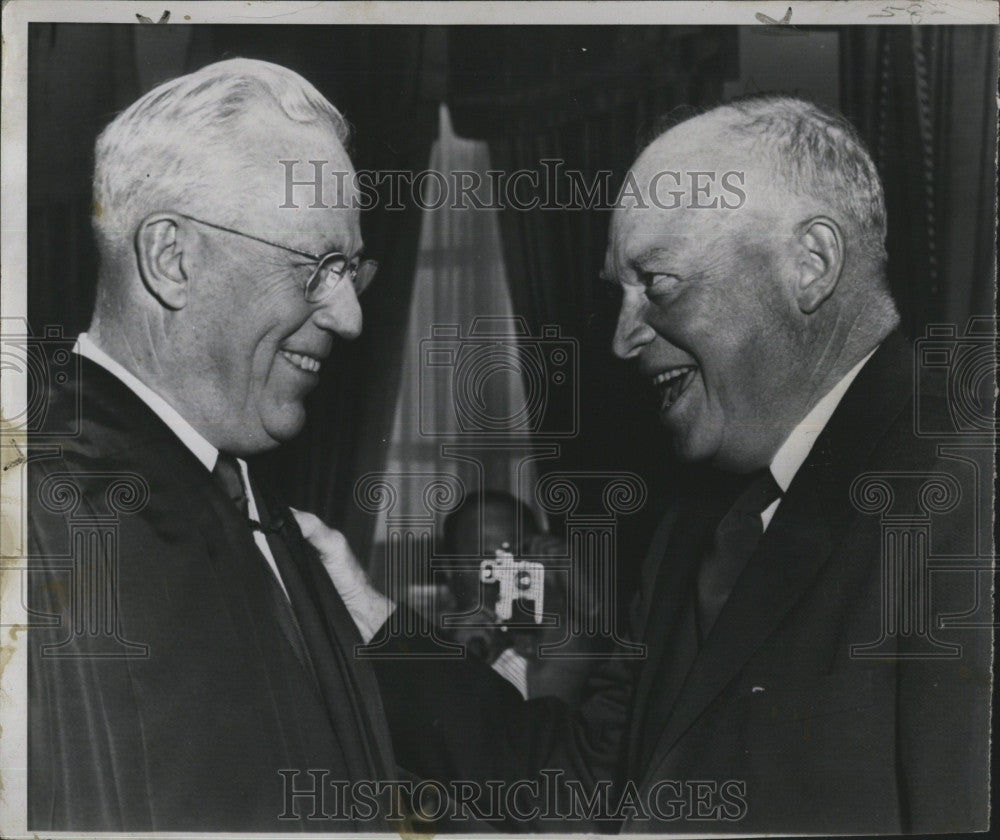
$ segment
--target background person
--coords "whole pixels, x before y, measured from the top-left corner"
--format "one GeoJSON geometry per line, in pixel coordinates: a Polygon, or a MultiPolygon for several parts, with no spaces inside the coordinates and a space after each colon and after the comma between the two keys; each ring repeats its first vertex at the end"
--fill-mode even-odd
{"type": "MultiPolygon", "coordinates": [[[[868,153],[845,118],[797,98],[761,95],[718,107],[663,131],[644,150],[630,170],[637,188],[622,196],[611,223],[603,275],[623,291],[613,351],[635,362],[659,396],[659,415],[679,457],[692,465],[681,500],[666,512],[650,546],[631,620],[631,635],[648,646],[645,662],[612,661],[595,670],[576,713],[555,702],[523,702],[468,663],[423,663],[410,659],[377,669],[397,752],[404,764],[425,777],[533,779],[543,769],[558,770],[589,785],[612,780],[633,805],[596,812],[571,808],[560,831],[604,821],[633,832],[675,831],[919,833],[984,829],[988,823],[991,634],[987,628],[942,626],[931,617],[966,614],[978,604],[976,571],[931,575],[926,603],[886,578],[884,524],[856,498],[858,482],[881,476],[893,516],[928,522],[936,554],[954,557],[975,548],[977,522],[989,521],[989,492],[976,482],[988,470],[939,450],[939,440],[914,433],[915,410],[927,429],[948,429],[949,404],[941,385],[914,375],[913,350],[897,332],[897,310],[884,282],[886,221],[881,183],[868,153]],[[679,202],[655,194],[656,174],[666,172],[744,172],[746,202],[728,206],[690,180],[679,202]],[[710,786],[706,801],[657,799],[671,779],[683,788],[702,779],[710,786]],[[887,628],[913,628],[920,608],[927,631],[889,634],[866,656],[887,628]],[[728,782],[737,785],[737,800],[720,798],[728,782]],[[431,696],[411,689],[416,684],[435,687],[431,696]]],[[[912,551],[896,563],[918,563],[912,551]]]]}
{"type": "Polygon", "coordinates": [[[515,558],[547,564],[546,557],[573,561],[563,540],[542,531],[531,508],[511,494],[495,491],[471,494],[444,519],[442,538],[444,554],[467,559],[455,562],[448,578],[452,602],[440,608],[438,613],[468,613],[463,625],[444,628],[444,632],[513,683],[526,698],[554,696],[572,704],[578,700],[592,661],[588,655],[600,649],[591,638],[570,638],[560,653],[572,653],[573,657],[545,655],[539,648],[559,645],[570,636],[567,594],[568,570],[551,568],[545,570],[544,611],[557,617],[553,624],[535,624],[531,604],[514,601],[511,626],[478,626],[497,621],[494,607],[498,588],[481,582],[479,566],[470,560],[495,557],[495,550],[506,546],[515,558]]]}

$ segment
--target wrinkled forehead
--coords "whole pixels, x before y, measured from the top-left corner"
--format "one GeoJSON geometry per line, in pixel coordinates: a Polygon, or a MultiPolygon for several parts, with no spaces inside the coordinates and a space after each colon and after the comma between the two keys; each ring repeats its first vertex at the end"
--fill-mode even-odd
{"type": "Polygon", "coordinates": [[[276,118],[248,126],[243,141],[253,144],[240,162],[243,173],[242,181],[234,185],[238,205],[246,223],[265,236],[272,236],[277,241],[302,250],[316,253],[338,250],[351,254],[361,251],[360,216],[356,192],[355,173],[348,154],[332,129],[324,124],[304,125],[276,118]]]}
{"type": "Polygon", "coordinates": [[[612,282],[618,280],[628,266],[637,261],[644,252],[657,248],[665,249],[671,246],[678,246],[692,235],[697,235],[704,218],[694,214],[681,203],[676,207],[658,207],[646,200],[636,201],[628,199],[613,211],[609,232],[608,244],[602,269],[602,278],[612,282]]]}
{"type": "Polygon", "coordinates": [[[735,139],[718,118],[710,114],[683,124],[664,134],[648,146],[629,170],[611,220],[603,273],[607,279],[615,280],[625,267],[649,249],[669,247],[726,230],[742,230],[751,219],[757,219],[773,200],[772,185],[775,180],[767,162],[751,144],[735,139]]]}

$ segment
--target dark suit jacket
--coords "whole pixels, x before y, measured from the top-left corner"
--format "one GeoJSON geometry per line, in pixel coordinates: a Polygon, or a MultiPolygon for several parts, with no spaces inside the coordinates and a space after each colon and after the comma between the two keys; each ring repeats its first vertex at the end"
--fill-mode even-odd
{"type": "MultiPolygon", "coordinates": [[[[319,562],[296,531],[290,548],[303,553],[305,583],[322,605],[330,646],[324,653],[339,676],[338,696],[324,698],[279,625],[264,559],[256,547],[248,523],[202,465],[159,418],[113,375],[83,358],[80,377],[54,389],[44,428],[51,437],[32,441],[28,491],[30,565],[27,594],[33,615],[29,654],[29,830],[192,831],[368,830],[383,827],[379,821],[312,819],[313,802],[298,798],[290,809],[282,770],[303,771],[292,782],[297,791],[313,787],[308,771],[329,772],[322,782],[394,778],[394,763],[375,679],[369,667],[352,656],[360,637],[319,562]]],[[[333,814],[337,809],[330,787],[318,813],[333,814]]]]}
{"type": "MultiPolygon", "coordinates": [[[[981,829],[987,826],[991,632],[988,628],[931,630],[940,642],[962,646],[957,657],[930,658],[915,625],[905,624],[871,657],[851,656],[851,648],[881,639],[884,600],[883,555],[895,550],[892,533],[910,530],[917,552],[953,559],[990,551],[991,449],[938,452],[939,441],[915,436],[912,348],[892,335],[860,372],[796,476],[685,680],[669,709],[650,687],[668,646],[681,595],[725,506],[694,492],[664,518],[645,561],[642,590],[632,612],[632,634],[648,645],[648,659],[638,667],[615,661],[596,668],[585,700],[575,714],[552,702],[523,703],[472,664],[424,666],[404,662],[377,669],[398,756],[411,770],[432,777],[532,779],[545,767],[588,782],[611,778],[628,794],[631,782],[643,805],[624,820],[627,831],[931,832],[981,829]],[[890,472],[892,524],[859,507],[885,500],[877,487],[852,503],[851,486],[862,474],[890,472]],[[950,475],[953,509],[927,517],[919,495],[923,475],[950,475]]],[[[929,574],[933,614],[970,612],[979,602],[989,620],[989,574],[944,569],[929,574]]],[[[948,422],[944,397],[922,389],[919,409],[936,429],[948,422]]],[[[586,822],[540,822],[534,827],[585,828],[586,822]]],[[[908,620],[892,607],[891,621],[908,620]]]]}

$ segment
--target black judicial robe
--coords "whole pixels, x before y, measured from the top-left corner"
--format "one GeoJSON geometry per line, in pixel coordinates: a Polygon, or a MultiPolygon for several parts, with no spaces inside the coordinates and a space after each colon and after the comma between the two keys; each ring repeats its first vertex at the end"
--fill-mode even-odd
{"type": "Polygon", "coordinates": [[[26,599],[33,618],[29,633],[28,740],[29,831],[315,831],[386,830],[365,802],[352,814],[329,786],[316,814],[313,799],[288,800],[286,785],[308,790],[316,777],[326,783],[397,778],[376,681],[369,665],[352,655],[360,636],[317,558],[293,525],[290,550],[299,553],[306,584],[321,606],[329,644],[309,652],[336,676],[321,689],[280,628],[267,569],[246,521],[203,466],[161,420],[115,376],[82,357],[79,377],[53,387],[42,434],[30,439],[28,471],[29,566],[26,599]],[[301,771],[293,780],[278,771],[301,771]]]}

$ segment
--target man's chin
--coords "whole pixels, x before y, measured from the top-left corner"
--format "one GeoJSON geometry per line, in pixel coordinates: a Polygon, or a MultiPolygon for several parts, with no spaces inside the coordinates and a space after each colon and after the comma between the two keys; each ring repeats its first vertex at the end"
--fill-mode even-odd
{"type": "Polygon", "coordinates": [[[668,424],[664,423],[670,434],[674,453],[679,462],[691,463],[711,461],[715,458],[718,448],[710,445],[705,439],[697,434],[695,430],[688,428],[677,429],[668,424]]]}
{"type": "Polygon", "coordinates": [[[301,432],[305,424],[306,418],[305,410],[301,404],[286,404],[279,409],[262,418],[263,431],[271,442],[269,449],[292,440],[301,432]]]}

